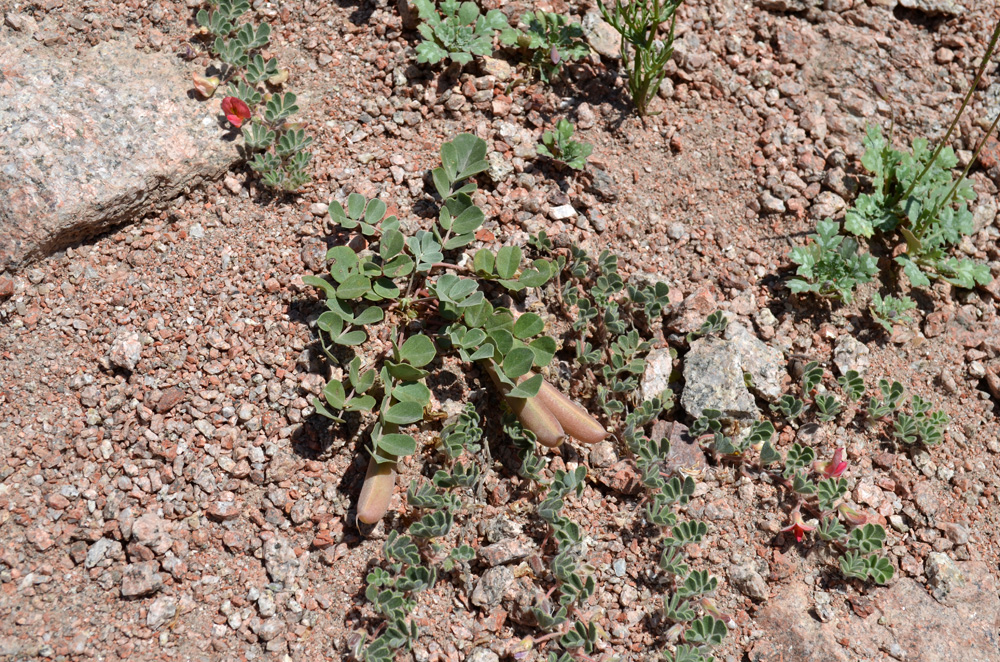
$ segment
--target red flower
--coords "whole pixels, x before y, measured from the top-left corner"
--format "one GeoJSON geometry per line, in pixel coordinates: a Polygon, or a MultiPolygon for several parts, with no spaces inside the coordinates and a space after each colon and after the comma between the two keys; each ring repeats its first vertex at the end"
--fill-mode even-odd
{"type": "Polygon", "coordinates": [[[806,532],[814,530],[816,527],[807,525],[803,520],[798,506],[791,512],[792,521],[792,525],[780,530],[783,532],[792,532],[797,542],[801,542],[806,532]]]}
{"type": "Polygon", "coordinates": [[[221,109],[226,115],[227,119],[234,127],[238,128],[251,117],[250,109],[246,103],[238,98],[230,96],[223,99],[221,105],[221,109]]]}
{"type": "Polygon", "coordinates": [[[826,478],[837,478],[841,476],[848,466],[846,462],[843,458],[844,452],[844,448],[837,448],[832,459],[828,462],[823,463],[818,461],[814,463],[814,469],[826,478]]]}

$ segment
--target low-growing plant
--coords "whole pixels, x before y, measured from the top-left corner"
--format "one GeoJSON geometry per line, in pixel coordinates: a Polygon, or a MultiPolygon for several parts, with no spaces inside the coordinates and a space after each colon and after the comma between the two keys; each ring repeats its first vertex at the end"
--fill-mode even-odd
{"type": "Polygon", "coordinates": [[[458,255],[472,243],[485,217],[469,196],[477,187],[468,179],[487,168],[485,142],[470,134],[462,134],[441,147],[442,164],[431,175],[442,202],[438,218],[431,230],[418,230],[407,235],[396,216],[386,216],[387,204],[351,193],[346,208],[337,201],[330,202],[330,218],[342,228],[368,237],[368,248],[360,252],[344,244],[328,250],[330,280],[306,275],[303,281],[324,291],[327,309],[317,320],[321,347],[332,364],[346,366],[342,376],[334,376],[313,404],[318,413],[340,422],[347,413],[372,414],[370,461],[358,505],[358,520],[371,524],[382,518],[393,493],[397,457],[416,452],[416,439],[402,428],[423,422],[432,394],[424,382],[438,356],[449,352],[468,364],[477,363],[484,369],[509,407],[545,446],[557,446],[569,435],[589,444],[603,439],[608,432],[582,408],[550,385],[536,371],[550,363],[557,347],[554,339],[545,335],[543,318],[533,312],[516,316],[509,308],[493,305],[481,285],[490,284],[492,291],[514,294],[546,284],[557,269],[549,259],[540,258],[526,264],[522,250],[516,246],[477,250],[466,268],[445,260],[447,254],[458,255]],[[335,351],[359,346],[369,338],[368,326],[383,325],[391,344],[382,354],[367,358],[352,353],[349,360],[340,359],[335,351]]]}
{"type": "Polygon", "coordinates": [[[648,115],[648,105],[657,92],[660,84],[665,76],[665,67],[673,53],[673,46],[676,12],[684,0],[632,0],[628,2],[617,0],[610,10],[602,0],[598,0],[598,5],[603,17],[620,35],[620,51],[623,67],[627,71],[630,94],[640,116],[648,115]],[[659,32],[661,24],[669,24],[669,29],[660,37],[659,32]]]}
{"type": "Polygon", "coordinates": [[[572,123],[564,119],[560,119],[557,123],[554,131],[545,131],[542,136],[542,143],[537,146],[537,154],[548,157],[561,164],[577,170],[582,170],[586,166],[586,162],[593,149],[592,144],[571,140],[575,130],[572,123]]]}
{"type": "Polygon", "coordinates": [[[288,80],[288,69],[279,69],[276,57],[265,58],[261,51],[269,44],[271,28],[266,22],[256,26],[251,23],[239,23],[241,17],[250,9],[247,0],[208,0],[209,9],[200,9],[196,16],[200,37],[207,40],[207,49],[221,61],[222,68],[219,76],[194,75],[194,88],[203,97],[212,97],[223,83],[227,85],[221,107],[230,124],[241,131],[250,165],[267,187],[288,192],[298,191],[311,180],[308,168],[312,153],[306,150],[314,141],[299,124],[292,122],[291,117],[299,110],[295,94],[275,92],[288,80]]]}
{"type": "Polygon", "coordinates": [[[501,32],[501,43],[520,49],[523,60],[533,69],[538,72],[541,80],[546,82],[557,76],[564,62],[582,58],[590,53],[590,48],[583,39],[583,30],[579,23],[570,23],[568,18],[562,15],[543,11],[529,12],[522,15],[518,27],[508,27],[501,32]]]}
{"type": "Polygon", "coordinates": [[[493,51],[493,43],[496,32],[508,27],[507,18],[497,9],[492,9],[482,15],[476,3],[470,1],[444,0],[436,7],[434,0],[414,0],[421,23],[417,28],[424,40],[416,47],[418,63],[436,63],[447,58],[452,62],[463,65],[471,61],[474,56],[490,56],[493,51]]]}
{"type": "MultiPolygon", "coordinates": [[[[869,126],[863,141],[862,166],[872,175],[871,190],[861,194],[845,214],[844,230],[852,235],[882,242],[913,287],[927,287],[933,279],[941,279],[958,287],[969,288],[990,283],[993,278],[987,265],[951,255],[952,249],[975,230],[969,204],[976,195],[966,175],[1000,121],[1000,113],[992,122],[961,175],[955,178],[952,173],[958,162],[955,152],[947,143],[979,84],[1000,38],[1000,24],[998,20],[977,73],[941,142],[931,152],[927,138],[915,137],[910,150],[897,150],[892,145],[892,127],[887,140],[878,125],[869,126]]],[[[850,302],[856,284],[870,281],[876,272],[875,260],[867,253],[859,254],[853,239],[842,239],[837,226],[823,221],[812,245],[793,249],[792,258],[799,266],[798,274],[802,279],[790,280],[789,285],[794,292],[809,291],[850,302]]],[[[891,323],[909,309],[913,307],[909,298],[891,299],[876,295],[871,310],[875,320],[891,333],[891,323]]]]}
{"type": "MultiPolygon", "coordinates": [[[[867,523],[867,518],[856,513],[841,502],[848,492],[847,481],[841,477],[848,467],[842,448],[838,448],[831,459],[825,462],[817,461],[815,449],[795,443],[784,455],[771,444],[775,428],[768,422],[765,426],[757,423],[748,439],[737,442],[722,433],[719,412],[707,412],[691,426],[691,432],[704,440],[704,430],[710,430],[713,449],[738,450],[724,454],[743,462],[750,462],[750,449],[758,450],[758,467],[766,473],[771,481],[786,486],[789,499],[793,502],[789,517],[791,523],[781,531],[791,534],[797,543],[802,543],[808,533],[816,532],[818,537],[844,552],[839,561],[842,569],[848,564],[843,574],[884,584],[892,577],[892,564],[876,555],[857,556],[878,550],[885,539],[884,527],[867,523]],[[811,523],[803,517],[802,510],[813,513],[818,521],[811,523]]],[[[832,396],[821,394],[817,396],[817,418],[822,421],[831,420],[830,412],[840,406],[832,396]]]]}
{"type": "Polygon", "coordinates": [[[988,284],[992,279],[987,265],[951,256],[948,251],[973,231],[973,216],[967,205],[976,198],[970,181],[964,178],[967,170],[956,180],[951,173],[958,161],[950,145],[931,153],[926,138],[915,138],[910,152],[895,150],[877,126],[870,126],[863,142],[865,149],[862,164],[873,176],[871,193],[861,193],[845,218],[845,230],[855,235],[870,238],[877,234],[888,239],[897,230],[905,241],[906,251],[894,258],[912,285],[918,287],[929,286],[931,278],[941,278],[954,285],[967,288],[988,284]]]}
{"type": "Polygon", "coordinates": [[[821,296],[851,302],[853,298],[853,291],[858,284],[870,282],[878,272],[877,260],[867,252],[859,253],[859,244],[855,239],[839,234],[839,224],[827,219],[817,223],[817,233],[809,235],[811,243],[793,248],[790,254],[791,259],[797,266],[797,277],[788,281],[789,290],[796,293],[811,292],[821,296]]]}
{"type": "Polygon", "coordinates": [[[892,333],[894,323],[900,323],[907,324],[912,322],[912,318],[904,313],[917,307],[916,303],[908,296],[897,297],[890,295],[883,296],[876,291],[872,296],[869,310],[874,320],[884,328],[887,333],[892,333]]]}
{"type": "Polygon", "coordinates": [[[384,630],[374,639],[367,643],[367,633],[361,632],[354,643],[355,658],[368,662],[391,662],[399,649],[409,649],[417,634],[416,624],[408,616],[414,606],[414,595],[434,586],[439,577],[461,569],[468,576],[468,564],[475,556],[475,551],[464,542],[448,549],[438,541],[448,536],[462,512],[465,501],[451,490],[474,490],[479,483],[480,469],[473,457],[481,448],[479,441],[482,434],[479,417],[473,405],[466,405],[462,412],[442,430],[441,448],[449,468],[436,471],[432,483],[437,489],[426,483],[411,482],[407,495],[408,506],[426,511],[424,515],[412,523],[404,535],[394,530],[389,532],[384,548],[388,569],[377,567],[368,574],[366,596],[375,611],[386,620],[384,630]]]}

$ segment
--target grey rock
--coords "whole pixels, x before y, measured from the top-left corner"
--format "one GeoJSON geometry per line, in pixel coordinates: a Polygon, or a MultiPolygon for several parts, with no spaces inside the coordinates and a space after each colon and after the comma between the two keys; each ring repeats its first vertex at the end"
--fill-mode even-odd
{"type": "Polygon", "coordinates": [[[490,152],[487,157],[489,165],[487,172],[487,176],[495,183],[500,183],[508,179],[514,171],[512,163],[506,159],[499,152],[490,152]]]}
{"type": "Polygon", "coordinates": [[[833,361],[838,370],[840,375],[845,375],[847,371],[854,370],[864,377],[871,364],[870,349],[852,336],[844,335],[839,337],[834,348],[833,361]]]}
{"type": "Polygon", "coordinates": [[[964,525],[956,523],[941,523],[937,526],[954,545],[964,545],[968,543],[970,538],[970,532],[968,527],[964,525]]]}
{"type": "Polygon", "coordinates": [[[596,196],[601,200],[605,202],[615,202],[618,198],[618,188],[616,183],[612,176],[602,169],[593,167],[588,170],[593,176],[588,188],[596,196]]]}
{"type": "Polygon", "coordinates": [[[781,199],[768,192],[763,192],[760,197],[761,210],[769,214],[776,214],[786,212],[786,205],[781,199]]]}
{"type": "Polygon", "coordinates": [[[754,399],[746,387],[738,355],[734,352],[730,342],[712,337],[705,337],[695,341],[684,361],[685,386],[681,398],[681,406],[694,418],[699,418],[705,408],[720,410],[727,419],[757,419],[758,412],[754,399]]]}
{"type": "Polygon", "coordinates": [[[518,559],[525,558],[535,550],[535,547],[515,539],[506,539],[493,544],[481,547],[478,552],[478,556],[488,565],[492,567],[502,565],[518,559]]]}
{"type": "Polygon", "coordinates": [[[498,655],[490,649],[482,647],[475,647],[466,657],[464,662],[499,662],[500,659],[498,655]]]}
{"type": "Polygon", "coordinates": [[[973,211],[973,234],[977,233],[993,223],[996,218],[998,211],[998,204],[993,196],[982,196],[977,201],[977,205],[973,211]]]}
{"type": "Polygon", "coordinates": [[[754,0],[757,6],[767,10],[789,12],[797,12],[804,11],[812,7],[816,7],[822,5],[822,0],[754,0]]]}
{"type": "Polygon", "coordinates": [[[218,178],[240,157],[232,142],[221,139],[228,132],[220,123],[220,97],[206,102],[191,98],[191,67],[169,52],[155,53],[140,52],[124,40],[105,41],[73,58],[56,49],[43,48],[25,35],[6,30],[0,40],[0,70],[6,72],[0,90],[0,191],[0,270],[17,268],[33,260],[121,223],[141,218],[206,179],[218,178]]]}
{"type": "Polygon", "coordinates": [[[121,594],[125,598],[149,595],[161,589],[163,585],[163,578],[157,571],[157,564],[154,560],[137,563],[129,564],[125,569],[122,575],[121,594]]]}
{"type": "Polygon", "coordinates": [[[138,333],[133,331],[124,331],[119,333],[113,341],[109,355],[109,360],[112,365],[123,370],[131,372],[136,366],[141,357],[142,344],[141,344],[138,333]]]}
{"type": "Polygon", "coordinates": [[[177,613],[177,599],[171,596],[161,596],[152,602],[147,612],[146,622],[148,627],[157,630],[172,619],[177,613]]]}
{"type": "Polygon", "coordinates": [[[485,75],[492,75],[496,77],[498,81],[503,82],[510,80],[513,75],[514,70],[509,63],[504,60],[490,57],[482,57],[480,66],[485,75]]]}
{"type": "Polygon", "coordinates": [[[266,642],[273,640],[285,630],[285,621],[279,617],[275,616],[264,621],[255,624],[252,629],[254,633],[262,640],[266,642]]]}
{"type": "Polygon", "coordinates": [[[933,597],[941,603],[946,603],[949,596],[955,589],[965,585],[966,579],[956,563],[946,554],[938,552],[931,552],[925,562],[925,572],[933,597]]]}
{"type": "Polygon", "coordinates": [[[813,217],[819,219],[831,218],[835,216],[846,207],[846,201],[839,195],[831,191],[823,191],[818,194],[811,207],[810,211],[813,217]]]}
{"type": "Polygon", "coordinates": [[[498,605],[509,587],[513,584],[515,579],[512,570],[506,566],[500,566],[486,570],[474,589],[471,598],[472,604],[482,607],[494,607],[498,605]]]}
{"type": "Polygon", "coordinates": [[[292,544],[284,537],[277,535],[264,542],[263,549],[265,568],[272,581],[288,586],[294,583],[295,577],[304,570],[304,560],[296,557],[292,544]]]}
{"type": "Polygon", "coordinates": [[[768,586],[763,578],[752,565],[745,564],[731,568],[729,572],[729,577],[731,584],[737,588],[740,592],[754,600],[759,602],[766,601],[769,596],[768,586]]]}
{"type": "Polygon", "coordinates": [[[661,395],[668,387],[669,381],[673,368],[673,357],[668,347],[651,351],[646,358],[646,365],[640,385],[641,395],[645,401],[661,395]]]}
{"type": "Polygon", "coordinates": [[[611,25],[604,21],[598,12],[590,12],[583,17],[582,26],[586,40],[595,51],[604,58],[614,59],[620,57],[620,36],[611,25]]]}
{"type": "Polygon", "coordinates": [[[613,443],[608,441],[603,441],[594,445],[591,449],[589,456],[591,466],[599,468],[604,468],[609,467],[616,463],[619,459],[613,443]]]}
{"type": "Polygon", "coordinates": [[[779,400],[783,392],[783,378],[787,373],[783,355],[780,351],[767,345],[741,324],[733,322],[727,326],[724,336],[738,356],[743,372],[751,374],[750,388],[761,397],[771,402],[779,400]]]}
{"type": "Polygon", "coordinates": [[[121,544],[117,541],[107,538],[101,538],[90,546],[86,555],[84,564],[87,569],[93,568],[106,558],[115,558],[120,555],[122,548],[121,544]]]}
{"type": "Polygon", "coordinates": [[[259,597],[257,604],[259,612],[262,618],[269,618],[276,613],[276,606],[273,595],[270,590],[265,590],[259,597]]]}
{"type": "Polygon", "coordinates": [[[667,234],[670,239],[677,240],[684,238],[688,233],[685,225],[679,222],[675,222],[668,225],[667,234]]]}
{"type": "Polygon", "coordinates": [[[936,601],[921,583],[909,577],[894,579],[889,586],[870,594],[873,614],[866,618],[831,618],[827,623],[822,616],[820,594],[801,581],[782,586],[757,613],[755,622],[762,634],[749,652],[749,659],[770,660],[808,660],[812,662],[854,662],[878,657],[874,644],[896,659],[908,662],[939,662],[957,659],[972,661],[1000,659],[996,636],[996,624],[1000,618],[1000,597],[989,566],[980,562],[964,562],[956,565],[967,581],[953,588],[947,605],[936,601]],[[810,613],[815,601],[817,618],[810,613]],[[849,642],[843,648],[837,641],[849,642]]]}
{"type": "Polygon", "coordinates": [[[899,0],[899,4],[905,8],[912,9],[926,13],[930,15],[943,15],[955,17],[960,16],[965,13],[966,8],[954,0],[899,0]]]}

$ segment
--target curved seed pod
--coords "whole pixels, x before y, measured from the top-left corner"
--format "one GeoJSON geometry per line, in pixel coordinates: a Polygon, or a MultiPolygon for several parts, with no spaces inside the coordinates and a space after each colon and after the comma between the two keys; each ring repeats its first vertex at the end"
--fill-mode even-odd
{"type": "Polygon", "coordinates": [[[484,362],[483,366],[511,409],[515,414],[524,428],[534,433],[540,444],[549,447],[555,447],[561,444],[566,438],[566,434],[555,415],[544,406],[537,395],[530,398],[512,398],[505,395],[510,391],[509,387],[500,381],[492,364],[484,362]]]}
{"type": "Polygon", "coordinates": [[[377,463],[373,456],[370,460],[358,502],[357,511],[357,520],[369,525],[376,524],[384,515],[387,510],[394,491],[396,471],[396,465],[395,461],[388,463],[377,463]]]}
{"type": "Polygon", "coordinates": [[[585,444],[595,444],[605,439],[610,433],[584,408],[544,380],[536,397],[548,411],[552,413],[567,434],[585,444]]]}
{"type": "Polygon", "coordinates": [[[567,435],[554,414],[546,408],[537,396],[530,398],[511,398],[505,396],[505,400],[517,416],[523,426],[535,434],[538,441],[543,445],[549,447],[556,447],[565,441],[567,435]]]}

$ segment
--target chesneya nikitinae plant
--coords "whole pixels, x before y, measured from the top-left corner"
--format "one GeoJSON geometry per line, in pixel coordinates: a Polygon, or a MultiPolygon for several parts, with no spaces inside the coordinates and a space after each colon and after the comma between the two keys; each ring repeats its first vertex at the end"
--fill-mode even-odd
{"type": "Polygon", "coordinates": [[[493,9],[482,15],[476,3],[471,1],[443,0],[438,7],[433,0],[413,0],[422,23],[417,27],[424,40],[416,47],[419,63],[436,63],[446,58],[455,63],[463,65],[471,61],[475,55],[488,56],[493,53],[493,42],[496,32],[508,27],[507,18],[497,9],[493,9]]]}
{"type": "Polygon", "coordinates": [[[620,35],[620,51],[623,67],[627,70],[630,95],[640,115],[646,117],[649,103],[658,90],[660,84],[665,76],[665,67],[673,53],[673,46],[676,12],[684,0],[631,0],[627,2],[616,0],[614,6],[609,10],[602,0],[597,1],[603,17],[620,35]],[[669,28],[662,38],[658,36],[660,25],[669,22],[669,28]]]}
{"type": "Polygon", "coordinates": [[[599,634],[594,623],[574,619],[583,615],[580,608],[595,591],[594,567],[585,561],[586,548],[581,525],[562,513],[566,501],[572,494],[579,498],[585,489],[586,467],[578,466],[571,470],[547,471],[549,460],[539,452],[537,436],[513,416],[507,416],[504,422],[504,431],[515,447],[521,460],[520,475],[542,487],[536,509],[538,515],[548,526],[546,541],[552,540],[556,546],[550,562],[550,569],[557,586],[531,608],[537,626],[548,634],[536,638],[527,637],[518,642],[518,653],[525,653],[541,643],[554,639],[564,650],[581,649],[588,653],[592,652],[599,634]],[[557,590],[557,599],[551,599],[557,590]]]}
{"type": "Polygon", "coordinates": [[[318,413],[340,422],[344,413],[372,413],[371,458],[357,508],[358,520],[371,525],[383,516],[393,492],[397,458],[416,451],[416,439],[400,429],[422,422],[432,394],[424,383],[439,353],[452,353],[467,363],[478,363],[486,370],[509,406],[544,445],[557,446],[570,434],[588,444],[604,439],[608,432],[581,407],[546,383],[536,371],[550,363],[556,350],[555,340],[544,335],[545,325],[539,315],[527,312],[516,317],[510,309],[493,305],[479,284],[488,282],[512,295],[547,283],[556,269],[549,259],[537,259],[525,265],[520,247],[507,245],[494,252],[483,247],[474,254],[467,268],[445,260],[473,243],[485,216],[469,197],[477,185],[468,179],[487,168],[485,141],[463,133],[441,147],[442,165],[431,174],[442,203],[437,221],[430,230],[418,230],[407,236],[396,216],[386,216],[387,204],[351,193],[345,209],[337,200],[330,203],[330,218],[344,230],[355,231],[367,238],[368,248],[359,252],[345,244],[328,250],[330,280],[304,275],[303,281],[325,292],[327,309],[317,320],[321,347],[332,365],[346,364],[343,376],[335,375],[313,403],[318,413]],[[366,327],[384,324],[391,346],[380,355],[364,359],[360,354],[342,363],[334,349],[357,347],[369,338],[366,327]]]}
{"type": "Polygon", "coordinates": [[[561,118],[557,123],[554,131],[545,131],[542,136],[542,143],[537,146],[537,153],[541,156],[545,156],[572,169],[581,170],[585,168],[587,159],[592,152],[593,148],[592,144],[571,140],[575,129],[571,122],[561,118]]]}
{"type": "MultiPolygon", "coordinates": [[[[770,482],[783,485],[790,500],[790,524],[781,531],[793,534],[797,543],[801,543],[811,531],[844,554],[838,560],[845,576],[885,583],[892,577],[892,564],[886,559],[870,553],[880,548],[885,536],[884,527],[868,523],[868,518],[841,502],[848,492],[847,481],[842,476],[848,467],[843,448],[836,448],[830,461],[819,461],[813,448],[796,443],[783,454],[771,443],[776,429],[770,421],[756,421],[743,431],[728,424],[720,411],[706,409],[691,425],[690,434],[700,441],[708,443],[717,455],[739,463],[752,463],[752,450],[757,452],[756,467],[768,475],[770,482]],[[806,521],[803,510],[815,516],[818,521],[806,521]]],[[[841,404],[831,393],[819,392],[814,396],[815,418],[823,423],[831,420],[840,412],[841,404]]],[[[823,371],[817,362],[809,362],[803,371],[802,386],[804,397],[808,397],[821,385],[823,371]]],[[[864,394],[864,386],[857,372],[849,370],[839,382],[852,403],[864,394]]],[[[803,401],[786,395],[773,410],[780,412],[790,412],[800,417],[804,409],[803,401]]]]}
{"type": "MultiPolygon", "coordinates": [[[[561,254],[556,261],[562,283],[560,298],[565,312],[572,322],[577,362],[576,376],[586,376],[585,385],[596,387],[596,401],[608,418],[617,417],[636,404],[635,396],[645,367],[645,356],[653,348],[649,339],[668,302],[669,289],[665,283],[626,284],[619,273],[617,256],[604,250],[595,261],[574,245],[570,250],[570,257],[561,254]]],[[[668,389],[660,395],[670,407],[673,401],[672,391],[668,389]]]]}
{"type": "Polygon", "coordinates": [[[222,83],[227,83],[222,109],[231,125],[241,130],[248,156],[253,155],[249,165],[269,188],[291,192],[298,190],[311,180],[308,170],[311,154],[307,149],[313,142],[300,125],[289,121],[298,110],[295,94],[274,92],[288,80],[288,69],[279,69],[276,57],[265,58],[261,50],[269,44],[271,28],[266,22],[256,26],[238,21],[250,9],[247,0],[209,0],[210,9],[200,9],[196,16],[200,36],[207,40],[207,48],[223,63],[220,76],[194,75],[194,87],[204,98],[213,97],[222,83]]]}
{"type": "Polygon", "coordinates": [[[911,414],[904,413],[902,409],[905,390],[899,382],[890,383],[885,378],[879,382],[882,399],[870,398],[867,411],[867,418],[870,425],[876,426],[893,414],[891,437],[905,447],[911,448],[917,445],[932,447],[942,443],[949,418],[943,411],[931,411],[932,403],[918,395],[913,395],[910,404],[911,414]]]}
{"type": "Polygon", "coordinates": [[[894,323],[900,323],[907,324],[912,322],[912,318],[904,313],[917,307],[916,303],[908,296],[896,297],[888,294],[883,297],[880,293],[874,292],[872,298],[869,309],[873,319],[884,328],[887,333],[892,333],[894,323]]]}
{"type": "Polygon", "coordinates": [[[646,520],[661,530],[663,546],[659,564],[671,588],[664,594],[662,617],[671,624],[672,640],[682,635],[685,642],[691,653],[706,654],[710,648],[719,644],[736,621],[717,610],[710,596],[718,587],[718,579],[703,571],[692,571],[686,561],[685,552],[686,545],[699,543],[708,532],[707,523],[695,520],[679,521],[675,507],[686,504],[694,493],[696,483],[691,475],[672,470],[668,461],[670,443],[668,439],[650,440],[641,429],[658,414],[662,406],[659,401],[646,401],[626,417],[625,441],[635,456],[641,479],[647,491],[646,520]],[[698,619],[696,611],[699,607],[708,612],[698,619]]]}
{"type": "Polygon", "coordinates": [[[898,230],[907,249],[894,259],[913,286],[920,287],[929,286],[931,278],[940,278],[963,289],[988,284],[992,279],[988,266],[966,259],[957,259],[948,252],[973,231],[973,216],[967,205],[976,197],[971,184],[965,177],[1000,120],[1000,113],[992,122],[962,174],[957,179],[951,174],[958,162],[953,150],[947,143],[979,84],[1000,39],[1000,20],[995,26],[977,73],[969,88],[944,137],[933,151],[928,149],[928,141],[921,137],[914,139],[910,152],[895,150],[892,146],[892,133],[886,141],[879,126],[869,126],[863,143],[865,150],[861,163],[873,176],[871,193],[862,193],[846,215],[845,230],[855,235],[870,238],[877,235],[894,245],[897,238],[891,234],[898,230]]]}
{"type": "Polygon", "coordinates": [[[521,16],[518,27],[508,27],[501,32],[501,43],[507,46],[517,47],[521,52],[523,61],[527,62],[531,68],[537,71],[542,81],[546,82],[557,76],[564,62],[582,58],[590,53],[590,48],[583,39],[583,30],[579,23],[570,23],[566,16],[543,11],[533,12],[528,11],[521,16]]]}
{"type": "Polygon", "coordinates": [[[788,281],[788,287],[793,293],[811,292],[820,296],[839,300],[849,303],[853,300],[853,292],[858,284],[870,282],[878,272],[877,260],[868,252],[860,252],[857,240],[839,234],[839,223],[826,219],[817,223],[817,233],[809,235],[810,243],[804,246],[796,246],[791,250],[790,259],[798,266],[795,278],[788,281]]]}
{"type": "Polygon", "coordinates": [[[473,491],[479,484],[480,466],[472,458],[481,448],[480,440],[482,435],[478,413],[473,405],[467,404],[461,413],[442,429],[440,448],[449,466],[436,472],[432,480],[437,489],[426,483],[411,482],[407,495],[407,505],[426,511],[422,517],[411,524],[406,534],[390,531],[384,549],[389,564],[388,569],[378,567],[368,574],[366,596],[376,611],[387,620],[386,627],[379,636],[366,645],[367,632],[358,632],[352,647],[355,658],[367,662],[391,662],[400,648],[409,649],[418,632],[415,623],[407,618],[414,605],[413,595],[434,585],[439,577],[460,569],[468,579],[468,562],[475,557],[475,551],[463,542],[449,549],[437,541],[448,536],[466,501],[455,494],[455,490],[473,491]]]}

